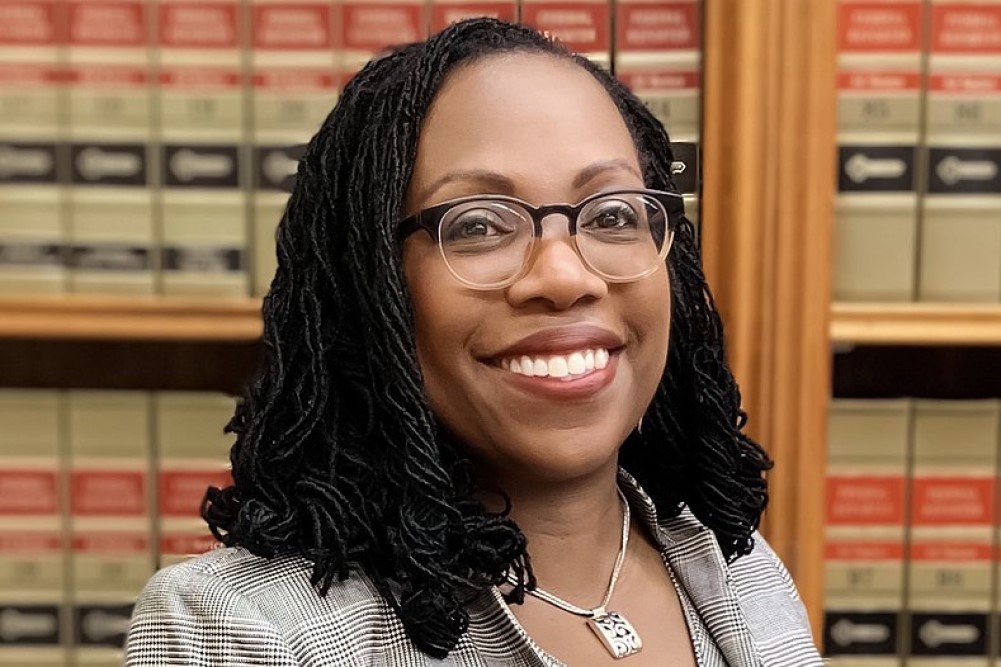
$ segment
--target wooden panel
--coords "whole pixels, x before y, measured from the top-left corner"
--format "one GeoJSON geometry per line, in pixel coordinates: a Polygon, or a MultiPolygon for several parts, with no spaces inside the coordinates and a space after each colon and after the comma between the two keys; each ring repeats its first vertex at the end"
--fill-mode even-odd
{"type": "Polygon", "coordinates": [[[727,328],[730,358],[750,416],[749,433],[765,445],[777,462],[770,478],[771,503],[764,526],[765,534],[793,572],[819,639],[822,609],[823,484],[826,461],[826,409],[829,398],[830,360],[828,335],[835,128],[835,0],[706,0],[703,232],[705,268],[727,328]]]}
{"type": "Polygon", "coordinates": [[[837,343],[892,345],[924,345],[935,344],[958,345],[1001,345],[1001,305],[980,304],[878,303],[837,303],[832,306],[831,339],[837,343]]]}

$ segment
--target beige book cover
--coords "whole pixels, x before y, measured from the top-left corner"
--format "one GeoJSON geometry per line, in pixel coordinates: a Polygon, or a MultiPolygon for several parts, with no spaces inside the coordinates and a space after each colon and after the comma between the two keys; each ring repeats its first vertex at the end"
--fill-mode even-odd
{"type": "Polygon", "coordinates": [[[243,58],[247,34],[241,0],[223,0],[207,4],[199,0],[157,0],[157,32],[155,63],[159,109],[157,129],[163,179],[157,198],[161,280],[161,291],[168,296],[220,298],[246,297],[250,294],[247,211],[248,148],[249,128],[247,121],[248,97],[244,83],[243,58]]]}
{"type": "Polygon", "coordinates": [[[67,663],[68,629],[65,570],[65,534],[63,486],[60,471],[60,395],[54,391],[0,389],[0,544],[0,664],[28,667],[61,667],[67,663]]]}
{"type": "Polygon", "coordinates": [[[344,74],[344,65],[340,44],[342,36],[340,5],[329,0],[244,0],[250,3],[251,29],[250,49],[253,187],[250,238],[253,295],[261,296],[267,291],[276,268],[275,230],[284,210],[297,168],[297,157],[334,106],[344,74]]]}
{"type": "Polygon", "coordinates": [[[75,665],[118,665],[121,660],[121,649],[135,599],[154,570],[150,488],[151,412],[150,396],[144,392],[76,390],[68,393],[67,431],[69,444],[72,559],[71,572],[75,665]]]}
{"type": "Polygon", "coordinates": [[[922,217],[919,298],[924,301],[973,302],[1001,303],[1001,0],[984,0],[978,3],[937,0],[932,1],[928,88],[925,105],[927,186],[922,217]]]}
{"type": "Polygon", "coordinates": [[[906,665],[979,666],[989,665],[989,617],[994,595],[992,564],[994,518],[997,513],[995,492],[999,421],[998,401],[920,401],[916,403],[913,439],[914,461],[911,489],[911,537],[908,552],[910,561],[907,600],[910,616],[910,637],[906,665]]]}
{"type": "Polygon", "coordinates": [[[59,293],[65,289],[65,272],[62,254],[64,239],[63,192],[58,176],[58,146],[62,139],[60,47],[65,38],[62,19],[62,5],[54,1],[20,0],[0,4],[0,294],[59,293]]]}
{"type": "Polygon", "coordinates": [[[842,301],[912,301],[915,297],[918,217],[917,154],[921,130],[921,88],[925,10],[921,0],[840,0],[838,11],[838,193],[835,210],[833,298],[842,301]]]}
{"type": "Polygon", "coordinates": [[[154,395],[155,427],[157,455],[157,510],[159,549],[158,565],[162,567],[209,550],[217,545],[206,524],[200,517],[200,508],[208,486],[223,488],[232,484],[230,472],[229,452],[235,437],[224,433],[224,428],[234,414],[235,400],[222,394],[198,392],[161,392],[154,395]]]}
{"type": "Polygon", "coordinates": [[[904,589],[905,493],[912,406],[909,400],[861,400],[835,399],[830,405],[829,422],[825,534],[825,611],[823,649],[832,667],[889,667],[899,665],[899,652],[903,645],[904,589]]]}
{"type": "Polygon", "coordinates": [[[68,3],[67,108],[69,147],[69,288],[72,292],[149,294],[154,291],[155,258],[153,251],[152,171],[150,158],[151,122],[150,49],[152,35],[149,3],[145,0],[76,0],[68,3]]]}
{"type": "Polygon", "coordinates": [[[519,9],[517,0],[430,0],[430,33],[435,34],[451,24],[466,19],[481,17],[490,17],[512,22],[518,20],[519,9]]]}
{"type": "Polygon", "coordinates": [[[607,69],[611,69],[612,47],[612,8],[609,0],[521,0],[521,21],[541,31],[566,45],[570,50],[585,56],[607,69]]]}

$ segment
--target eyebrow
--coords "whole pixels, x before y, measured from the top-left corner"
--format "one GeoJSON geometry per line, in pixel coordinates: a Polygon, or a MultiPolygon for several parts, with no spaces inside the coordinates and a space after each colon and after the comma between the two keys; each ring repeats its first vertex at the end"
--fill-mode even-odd
{"type": "MultiPolygon", "coordinates": [[[[449,172],[432,183],[425,189],[420,198],[421,202],[427,202],[440,189],[449,183],[458,182],[472,182],[484,185],[496,194],[513,194],[516,189],[514,181],[505,175],[485,169],[470,169],[449,172]]],[[[598,176],[611,171],[625,171],[642,179],[642,175],[637,170],[629,161],[622,159],[610,159],[596,162],[580,170],[574,178],[571,185],[575,189],[580,189],[598,176]]]]}

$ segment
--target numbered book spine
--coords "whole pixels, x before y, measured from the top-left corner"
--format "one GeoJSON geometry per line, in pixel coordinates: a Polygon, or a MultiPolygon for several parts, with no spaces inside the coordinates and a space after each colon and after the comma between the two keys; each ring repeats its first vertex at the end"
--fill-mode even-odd
{"type": "Polygon", "coordinates": [[[150,67],[151,25],[149,5],[145,0],[67,0],[69,40],[67,76],[69,151],[69,288],[73,292],[126,293],[153,293],[155,268],[150,158],[151,122],[150,67]]]}
{"type": "Polygon", "coordinates": [[[232,399],[221,394],[178,392],[164,392],[154,395],[157,451],[158,499],[157,505],[159,550],[158,565],[163,567],[209,550],[217,545],[204,520],[200,516],[200,507],[208,487],[224,488],[232,484],[229,461],[229,452],[233,439],[222,431],[233,415],[235,405],[232,399]]]}
{"type": "Polygon", "coordinates": [[[437,33],[453,23],[461,20],[479,17],[491,17],[511,22],[518,21],[518,4],[516,0],[482,0],[478,1],[458,0],[430,0],[430,11],[431,33],[437,33]]]}
{"type": "Polygon", "coordinates": [[[926,301],[1001,302],[1001,0],[976,1],[934,0],[931,5],[930,73],[926,105],[927,187],[922,218],[919,299],[926,301]]]}
{"type": "Polygon", "coordinates": [[[253,167],[252,216],[251,231],[253,251],[253,293],[260,296],[267,292],[276,268],[275,230],[284,210],[294,179],[302,148],[316,132],[335,104],[342,73],[342,63],[339,42],[341,20],[339,7],[329,0],[307,0],[288,2],[273,0],[251,0],[251,50],[249,56],[252,83],[251,108],[253,167]]]}
{"type": "Polygon", "coordinates": [[[250,292],[247,213],[248,183],[244,183],[247,161],[249,127],[246,122],[247,101],[244,87],[242,6],[240,0],[160,0],[157,4],[158,44],[156,69],[159,107],[158,140],[161,146],[159,171],[162,176],[157,205],[162,293],[170,296],[224,298],[248,296],[250,292]]]}
{"type": "Polygon", "coordinates": [[[0,389],[0,491],[0,664],[24,667],[61,667],[67,663],[65,567],[63,505],[60,480],[60,398],[56,392],[0,389]]]}
{"type": "Polygon", "coordinates": [[[687,217],[694,222],[698,221],[698,194],[700,190],[698,161],[701,109],[701,3],[696,0],[619,0],[615,6],[615,38],[614,69],[617,78],[645,102],[656,117],[662,122],[670,137],[675,158],[671,173],[676,185],[685,195],[687,217]]]}
{"type": "Polygon", "coordinates": [[[521,21],[543,32],[566,45],[570,50],[585,56],[605,68],[610,70],[612,56],[611,3],[607,0],[522,0],[521,9],[521,21]]]}
{"type": "Polygon", "coordinates": [[[911,301],[915,298],[918,202],[916,173],[921,129],[921,83],[923,75],[923,41],[924,7],[920,0],[840,0],[838,18],[839,57],[838,88],[838,194],[835,215],[835,249],[834,298],[843,301],[911,301]]]}
{"type": "Polygon", "coordinates": [[[955,667],[986,667],[989,663],[989,614],[993,598],[992,559],[999,407],[996,401],[919,401],[916,405],[914,435],[914,468],[911,484],[911,531],[908,603],[910,622],[906,666],[935,665],[955,667]]]}
{"type": "Polygon", "coordinates": [[[59,293],[65,289],[65,271],[62,256],[64,242],[63,193],[59,178],[59,145],[61,140],[60,103],[61,80],[60,61],[64,37],[63,5],[53,0],[3,0],[0,4],[0,294],[59,293]]]}
{"type": "Polygon", "coordinates": [[[912,405],[908,400],[855,400],[837,399],[831,403],[829,418],[825,560],[825,615],[823,645],[831,667],[898,667],[903,646],[902,623],[904,606],[905,493],[912,405]]]}
{"type": "Polygon", "coordinates": [[[72,567],[71,572],[75,665],[119,665],[122,658],[121,649],[136,597],[153,571],[149,481],[151,416],[149,395],[139,392],[72,391],[68,397],[68,437],[70,445],[72,567]]]}

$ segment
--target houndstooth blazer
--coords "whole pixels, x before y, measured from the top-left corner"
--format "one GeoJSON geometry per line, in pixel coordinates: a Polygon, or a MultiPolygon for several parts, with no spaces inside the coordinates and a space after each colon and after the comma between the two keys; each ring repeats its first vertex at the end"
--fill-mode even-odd
{"type": "MultiPolygon", "coordinates": [[[[408,639],[399,620],[361,571],[334,585],[326,597],[320,597],[310,583],[311,563],[299,557],[258,558],[242,548],[225,548],[161,570],[150,580],[137,603],[126,642],[125,667],[265,665],[276,667],[433,667],[560,667],[562,663],[542,650],[523,630],[496,590],[487,591],[469,607],[470,628],[447,658],[438,661],[421,653],[408,639]]],[[[814,667],[822,664],[811,637],[807,617],[787,570],[759,535],[753,552],[727,565],[712,533],[687,510],[677,517],[658,523],[653,503],[628,474],[622,473],[619,480],[637,516],[642,519],[662,546],[664,559],[681,600],[699,667],[814,667]]]]}

